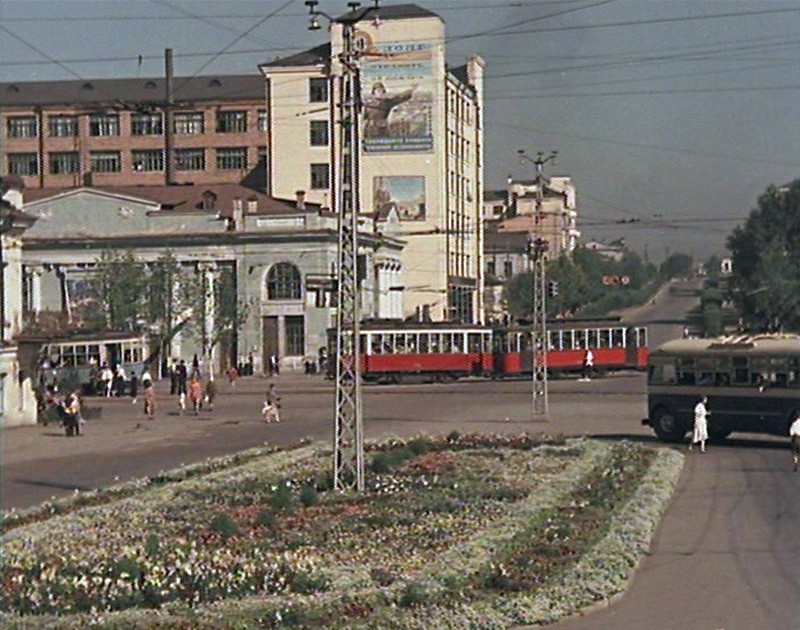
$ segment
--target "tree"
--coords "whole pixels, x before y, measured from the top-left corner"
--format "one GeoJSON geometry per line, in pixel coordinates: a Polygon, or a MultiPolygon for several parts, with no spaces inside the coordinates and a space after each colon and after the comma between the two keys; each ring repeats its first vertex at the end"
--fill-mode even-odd
{"type": "Polygon", "coordinates": [[[677,252],[670,255],[659,267],[659,273],[662,278],[666,279],[690,275],[693,263],[692,257],[683,253],[677,252]]]}
{"type": "Polygon", "coordinates": [[[134,330],[145,314],[145,294],[147,282],[144,266],[137,262],[131,250],[121,253],[106,248],[101,254],[96,264],[99,272],[99,297],[105,316],[105,327],[110,330],[134,330]]]}
{"type": "Polygon", "coordinates": [[[753,209],[745,223],[734,229],[726,242],[733,255],[733,272],[729,286],[730,297],[739,310],[743,319],[751,329],[759,330],[779,328],[800,331],[800,178],[780,190],[771,185],[759,199],[757,208],[753,209]]]}

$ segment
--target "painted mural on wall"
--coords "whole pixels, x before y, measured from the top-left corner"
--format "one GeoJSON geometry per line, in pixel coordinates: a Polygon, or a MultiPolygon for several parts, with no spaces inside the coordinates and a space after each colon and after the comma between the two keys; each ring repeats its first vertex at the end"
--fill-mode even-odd
{"type": "Polygon", "coordinates": [[[425,184],[424,176],[379,176],[373,178],[374,208],[379,215],[384,217],[392,210],[396,211],[401,221],[411,221],[422,220],[426,219],[425,184]]]}
{"type": "Polygon", "coordinates": [[[99,278],[87,277],[67,278],[66,283],[68,314],[70,321],[74,324],[90,327],[94,327],[103,324],[105,320],[104,310],[100,300],[101,288],[99,278]]]}
{"type": "Polygon", "coordinates": [[[433,50],[430,42],[414,42],[382,44],[373,44],[368,35],[360,33],[357,42],[363,52],[361,79],[363,110],[363,148],[366,153],[387,152],[424,152],[433,150],[432,110],[434,81],[433,76],[433,50]]]}

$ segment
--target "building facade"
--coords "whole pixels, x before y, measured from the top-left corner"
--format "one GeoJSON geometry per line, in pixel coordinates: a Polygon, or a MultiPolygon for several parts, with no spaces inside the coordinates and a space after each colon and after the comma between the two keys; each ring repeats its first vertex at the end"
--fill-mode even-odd
{"type": "MultiPolygon", "coordinates": [[[[356,24],[362,107],[360,182],[361,213],[381,217],[393,210],[400,220],[392,226],[378,225],[407,242],[403,255],[405,315],[436,320],[480,321],[482,317],[482,289],[483,281],[481,204],[483,183],[483,60],[472,56],[464,66],[449,69],[445,60],[445,24],[438,15],[413,4],[359,10],[360,21],[356,24]]],[[[340,164],[339,88],[341,73],[342,25],[332,24],[330,43],[260,66],[266,80],[267,108],[267,184],[270,194],[283,198],[304,190],[310,201],[336,209],[340,164]]]]}
{"type": "Polygon", "coordinates": [[[0,321],[2,332],[0,339],[0,427],[36,424],[36,405],[31,376],[22,369],[15,339],[22,329],[22,233],[33,224],[32,218],[19,211],[21,196],[16,189],[7,189],[4,183],[3,197],[0,201],[0,292],[0,321]]]}
{"type": "MultiPolygon", "coordinates": [[[[23,254],[26,310],[31,313],[65,311],[74,324],[80,324],[80,306],[97,299],[92,283],[97,277],[100,258],[105,251],[130,252],[138,262],[154,263],[168,253],[185,269],[211,283],[227,270],[235,280],[237,299],[246,314],[237,329],[231,350],[214,353],[197,338],[180,332],[169,342],[169,355],[190,358],[195,354],[206,357],[217,370],[252,356],[255,369],[263,369],[267,358],[277,355],[286,369],[299,369],[326,344],[326,333],[335,322],[334,279],[337,245],[336,217],[328,210],[300,199],[293,203],[272,198],[238,185],[225,184],[208,186],[132,187],[31,191],[25,205],[26,212],[39,219],[26,238],[23,254]]],[[[401,294],[391,288],[402,284],[402,241],[376,233],[372,225],[366,225],[360,243],[363,318],[396,318],[402,314],[401,294]]],[[[191,317],[212,307],[205,303],[191,317]]],[[[171,324],[180,324],[180,312],[171,324]]]]}
{"type": "Polygon", "coordinates": [[[174,78],[172,139],[174,148],[173,170],[167,170],[166,80],[162,78],[108,79],[85,81],[18,82],[1,84],[2,105],[0,174],[20,177],[26,189],[86,186],[116,186],[202,183],[246,183],[263,189],[266,118],[263,79],[256,72],[252,75],[181,77],[174,78]]]}

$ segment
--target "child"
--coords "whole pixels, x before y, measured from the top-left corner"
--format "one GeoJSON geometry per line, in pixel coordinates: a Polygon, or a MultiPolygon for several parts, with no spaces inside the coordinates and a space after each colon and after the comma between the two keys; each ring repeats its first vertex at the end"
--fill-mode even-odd
{"type": "Polygon", "coordinates": [[[267,392],[265,401],[262,410],[262,416],[266,423],[280,422],[279,410],[280,408],[280,397],[275,387],[274,383],[271,383],[267,392]]]}
{"type": "Polygon", "coordinates": [[[196,373],[189,384],[189,397],[192,403],[193,411],[195,416],[199,415],[199,412],[202,407],[203,393],[203,386],[196,373]]]}

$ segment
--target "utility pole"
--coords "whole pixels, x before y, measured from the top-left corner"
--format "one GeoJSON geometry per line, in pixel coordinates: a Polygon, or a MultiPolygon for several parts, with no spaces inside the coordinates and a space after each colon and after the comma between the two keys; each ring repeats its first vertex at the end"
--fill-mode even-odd
{"type": "Polygon", "coordinates": [[[345,17],[336,19],[317,9],[318,0],[306,0],[311,18],[308,30],[319,30],[319,16],[324,17],[333,23],[341,24],[343,45],[339,57],[341,76],[336,77],[335,94],[341,128],[338,161],[338,207],[337,288],[335,377],[336,381],[333,462],[334,488],[341,491],[352,489],[362,492],[365,486],[364,471],[364,444],[360,365],[360,309],[358,271],[358,223],[360,211],[360,134],[361,118],[360,53],[355,44],[356,26],[378,3],[373,7],[359,11],[360,2],[348,2],[350,11],[345,17]]]}
{"type": "Polygon", "coordinates": [[[535,209],[529,234],[528,251],[532,274],[533,304],[531,323],[531,339],[532,394],[531,399],[532,416],[546,416],[549,408],[547,362],[547,348],[548,342],[546,300],[546,254],[549,248],[549,243],[544,237],[543,188],[548,181],[543,174],[543,168],[546,163],[555,161],[558,151],[552,151],[546,158],[543,152],[538,152],[535,159],[530,158],[523,148],[518,151],[521,162],[534,164],[536,171],[535,183],[536,187],[535,209]]]}
{"type": "Polygon", "coordinates": [[[165,162],[165,183],[168,187],[174,184],[175,155],[174,146],[174,85],[173,52],[170,47],[165,50],[165,96],[164,119],[165,162]]]}

